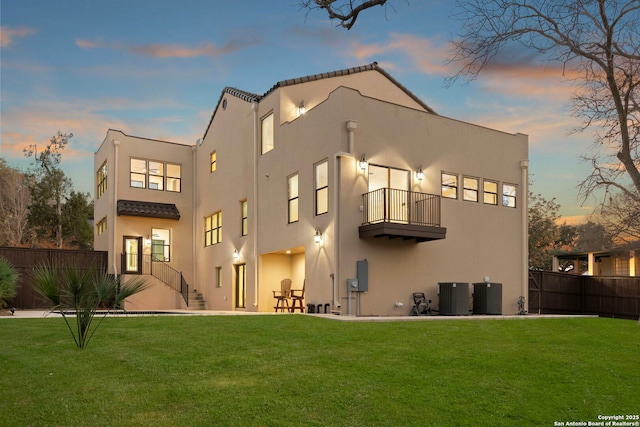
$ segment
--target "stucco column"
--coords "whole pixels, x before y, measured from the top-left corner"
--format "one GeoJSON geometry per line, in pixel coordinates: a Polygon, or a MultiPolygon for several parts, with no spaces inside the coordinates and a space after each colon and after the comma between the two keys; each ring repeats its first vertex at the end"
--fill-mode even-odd
{"type": "Polygon", "coordinates": [[[118,275],[117,264],[117,258],[118,258],[116,249],[117,231],[117,214],[118,186],[119,182],[118,171],[118,161],[119,159],[118,154],[120,141],[116,139],[113,140],[114,150],[114,176],[112,181],[113,189],[113,196],[112,205],[113,209],[112,214],[112,241],[109,250],[110,248],[112,254],[113,270],[114,275],[118,275]]]}
{"type": "Polygon", "coordinates": [[[528,312],[529,308],[528,288],[529,264],[528,241],[528,172],[529,160],[523,160],[520,162],[521,170],[522,192],[522,198],[523,200],[521,213],[522,217],[522,227],[521,236],[522,246],[521,250],[522,256],[522,267],[521,290],[521,294],[525,299],[524,311],[528,312]]]}

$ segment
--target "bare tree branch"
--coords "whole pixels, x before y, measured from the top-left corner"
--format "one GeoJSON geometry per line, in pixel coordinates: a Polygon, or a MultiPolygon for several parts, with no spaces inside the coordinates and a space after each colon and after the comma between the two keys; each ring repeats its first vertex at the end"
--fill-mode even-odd
{"type": "Polygon", "coordinates": [[[300,5],[300,9],[306,9],[309,11],[318,9],[326,11],[331,20],[335,19],[339,21],[338,25],[349,30],[353,27],[360,13],[375,6],[384,6],[388,0],[347,0],[343,1],[333,0],[301,0],[300,5]]]}

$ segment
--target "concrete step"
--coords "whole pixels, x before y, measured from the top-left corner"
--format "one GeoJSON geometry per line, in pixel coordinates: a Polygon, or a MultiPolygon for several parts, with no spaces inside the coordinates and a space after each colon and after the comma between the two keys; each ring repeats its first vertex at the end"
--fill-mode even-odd
{"type": "Polygon", "coordinates": [[[190,291],[188,295],[189,307],[189,309],[196,310],[204,310],[206,307],[205,301],[202,294],[200,292],[196,291],[190,291]]]}

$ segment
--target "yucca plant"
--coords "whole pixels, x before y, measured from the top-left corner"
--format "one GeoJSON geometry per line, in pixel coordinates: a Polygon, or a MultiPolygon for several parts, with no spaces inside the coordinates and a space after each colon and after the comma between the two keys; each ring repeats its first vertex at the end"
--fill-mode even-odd
{"type": "Polygon", "coordinates": [[[133,278],[122,284],[116,277],[105,272],[98,272],[94,269],[82,270],[74,266],[57,266],[50,264],[43,264],[34,268],[32,274],[35,290],[41,295],[44,300],[52,305],[52,311],[59,311],[63,318],[78,348],[85,348],[93,335],[106,316],[111,310],[121,306],[125,299],[147,288],[148,284],[143,278],[133,278]],[[98,309],[105,309],[104,313],[94,326],[94,321],[98,309]],[[75,326],[71,319],[75,315],[75,326]]]}
{"type": "Polygon", "coordinates": [[[10,262],[5,257],[0,257],[0,309],[4,309],[9,301],[15,297],[17,290],[17,285],[19,274],[10,262]]]}

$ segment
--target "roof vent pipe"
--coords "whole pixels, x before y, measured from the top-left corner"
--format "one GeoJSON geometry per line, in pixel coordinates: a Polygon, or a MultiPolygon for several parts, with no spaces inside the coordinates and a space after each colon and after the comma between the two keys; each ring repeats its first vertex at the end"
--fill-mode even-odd
{"type": "Polygon", "coordinates": [[[346,124],[347,130],[349,134],[348,139],[348,152],[351,154],[355,153],[354,152],[354,135],[355,131],[357,128],[357,122],[352,120],[346,122],[346,124]]]}

